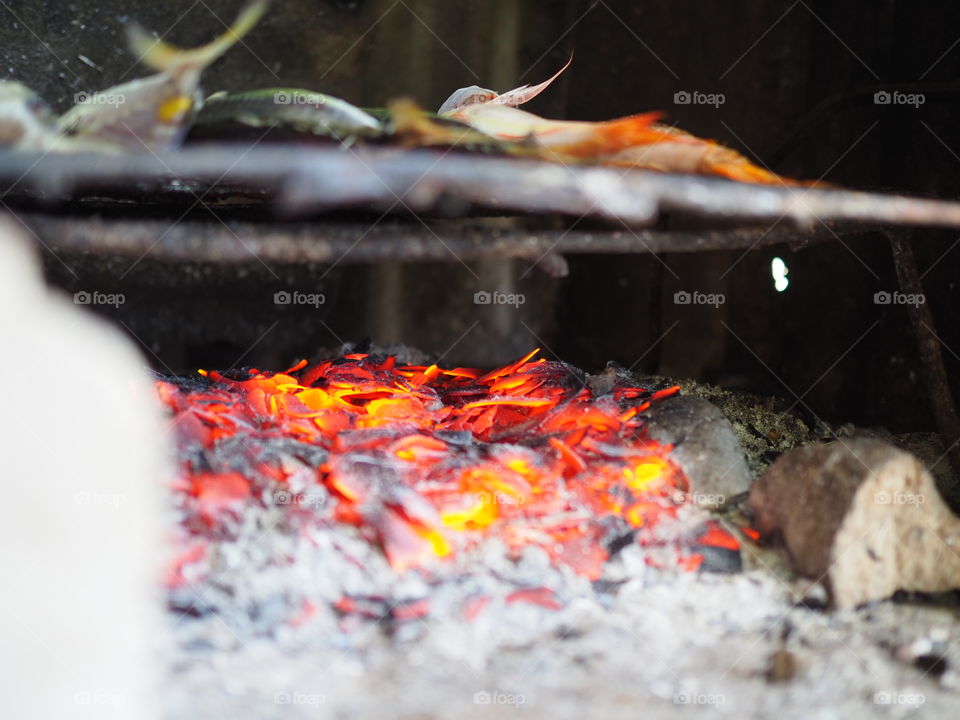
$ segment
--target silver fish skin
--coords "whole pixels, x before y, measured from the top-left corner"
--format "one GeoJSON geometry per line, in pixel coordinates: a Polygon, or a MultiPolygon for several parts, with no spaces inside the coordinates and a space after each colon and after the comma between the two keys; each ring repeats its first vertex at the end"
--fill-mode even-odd
{"type": "Polygon", "coordinates": [[[243,9],[232,26],[218,38],[203,47],[187,50],[174,47],[152,36],[136,24],[128,29],[130,49],[140,61],[160,72],[155,75],[121,84],[86,96],[59,119],[58,130],[66,135],[98,140],[133,151],[154,152],[172,149],[181,144],[202,101],[200,78],[205,69],[234,45],[255,26],[269,5],[268,0],[256,0],[243,9]]]}

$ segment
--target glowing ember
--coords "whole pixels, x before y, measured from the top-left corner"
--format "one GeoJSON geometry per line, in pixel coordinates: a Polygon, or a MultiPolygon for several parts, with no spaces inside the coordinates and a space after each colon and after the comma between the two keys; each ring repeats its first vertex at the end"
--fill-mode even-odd
{"type": "MultiPolygon", "coordinates": [[[[669,449],[644,437],[644,412],[652,404],[679,391],[677,387],[655,392],[621,383],[604,395],[594,395],[580,372],[562,363],[533,359],[534,353],[495,371],[397,365],[395,357],[354,353],[307,368],[305,361],[281,374],[250,370],[234,378],[200,370],[201,380],[157,382],[159,396],[172,412],[179,440],[182,476],[175,488],[180,507],[185,510],[184,527],[194,536],[224,535],[245,503],[275,503],[323,524],[351,524],[382,549],[393,568],[399,572],[416,567],[428,572],[484,538],[496,537],[513,551],[530,545],[542,548],[557,565],[566,565],[592,580],[599,577],[612,543],[636,532],[641,545],[650,538],[649,531],[666,518],[674,517],[687,496],[686,478],[669,460],[669,449]],[[291,462],[289,455],[267,450],[277,440],[316,451],[311,462],[291,462]],[[232,467],[209,467],[203,452],[234,442],[232,467]],[[323,490],[334,502],[313,503],[311,489],[323,490]]],[[[702,544],[736,550],[736,540],[716,525],[710,527],[702,544]]],[[[170,583],[183,585],[182,566],[201,551],[187,542],[170,583]]],[[[513,600],[553,604],[549,596],[534,590],[519,593],[513,600]]],[[[678,554],[679,568],[696,569],[703,557],[678,554]]]]}

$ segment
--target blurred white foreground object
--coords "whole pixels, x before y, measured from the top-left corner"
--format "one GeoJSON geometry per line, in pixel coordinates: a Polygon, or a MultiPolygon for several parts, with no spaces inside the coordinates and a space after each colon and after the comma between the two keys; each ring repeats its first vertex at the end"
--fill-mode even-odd
{"type": "Polygon", "coordinates": [[[159,717],[159,648],[162,626],[159,573],[161,565],[160,525],[164,460],[161,418],[153,399],[144,360],[118,331],[43,284],[39,258],[12,219],[0,217],[0,430],[0,570],[0,717],[37,720],[115,717],[142,720],[159,717]]]}

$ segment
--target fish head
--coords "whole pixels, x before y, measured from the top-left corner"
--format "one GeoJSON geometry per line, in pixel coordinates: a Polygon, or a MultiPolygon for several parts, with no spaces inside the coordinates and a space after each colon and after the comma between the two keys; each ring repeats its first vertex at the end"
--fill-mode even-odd
{"type": "Polygon", "coordinates": [[[468,105],[479,104],[490,102],[499,97],[497,92],[474,85],[456,90],[441,106],[438,111],[438,115],[443,115],[454,111],[468,105]]]}
{"type": "Polygon", "coordinates": [[[466,106],[486,104],[496,104],[509,107],[516,107],[530,101],[550,86],[572,63],[572,55],[566,64],[549,79],[535,86],[524,85],[500,94],[494,91],[476,86],[471,86],[459,89],[452,94],[443,104],[437,112],[441,115],[449,114],[466,106]]]}
{"type": "Polygon", "coordinates": [[[196,90],[196,79],[172,78],[164,73],[126,83],[85,97],[59,119],[58,126],[60,132],[71,137],[93,140],[139,152],[168,150],[181,145],[202,97],[196,90]]]}
{"type": "Polygon", "coordinates": [[[204,46],[188,50],[175,47],[152,35],[135,23],[127,27],[130,49],[139,61],[160,72],[154,75],[121,84],[100,92],[78,94],[77,103],[58,120],[59,131],[68,136],[136,151],[152,151],[173,149],[181,144],[202,101],[200,82],[202,72],[253,28],[267,9],[269,0],[253,0],[244,7],[232,25],[216,39],[204,46]]]}
{"type": "Polygon", "coordinates": [[[43,148],[43,141],[56,136],[55,117],[49,106],[33,91],[21,83],[10,81],[0,81],[0,147],[43,148]]]}
{"type": "Polygon", "coordinates": [[[20,82],[0,80],[0,112],[8,113],[16,109],[21,109],[41,121],[48,124],[53,121],[54,115],[51,109],[46,103],[36,92],[20,82]]]}

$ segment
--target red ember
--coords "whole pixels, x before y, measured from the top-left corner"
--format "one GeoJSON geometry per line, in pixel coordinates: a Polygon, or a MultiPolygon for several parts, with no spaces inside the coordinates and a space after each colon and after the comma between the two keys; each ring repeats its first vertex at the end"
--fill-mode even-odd
{"type": "MultiPolygon", "coordinates": [[[[532,359],[537,351],[491,373],[473,369],[397,365],[395,357],[353,353],[309,367],[303,362],[283,373],[248,370],[239,378],[201,371],[205,380],[157,382],[158,394],[173,414],[181,451],[183,479],[174,486],[194,520],[184,523],[191,533],[202,535],[252,501],[287,504],[296,512],[314,511],[319,522],[352,524],[380,546],[395,570],[426,568],[492,535],[515,551],[531,544],[543,548],[555,563],[567,565],[593,580],[598,577],[607,558],[610,528],[647,529],[675,515],[687,488],[686,480],[669,459],[670,449],[644,437],[644,412],[651,404],[678,392],[678,387],[655,392],[620,382],[609,393],[596,397],[580,372],[563,363],[532,359]],[[280,437],[326,451],[326,459],[305,470],[257,450],[280,437]],[[237,439],[249,471],[203,467],[198,452],[237,439]],[[303,500],[304,471],[307,488],[323,486],[335,501],[320,509],[303,500]]],[[[736,540],[718,526],[711,531],[710,545],[737,548],[736,540]]],[[[517,600],[545,603],[555,602],[537,589],[515,594],[517,600]]],[[[702,558],[694,555],[680,558],[679,567],[695,569],[702,558]]]]}

